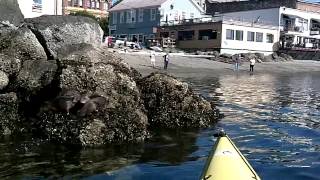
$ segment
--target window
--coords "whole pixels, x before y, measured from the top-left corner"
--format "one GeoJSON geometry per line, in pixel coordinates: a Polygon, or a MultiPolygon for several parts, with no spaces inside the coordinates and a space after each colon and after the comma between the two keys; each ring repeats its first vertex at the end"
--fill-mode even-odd
{"type": "Polygon", "coordinates": [[[138,20],[139,22],[143,22],[143,17],[144,13],[143,15],[144,11],[143,9],[139,9],[138,20]]]}
{"type": "Polygon", "coordinates": [[[243,41],[243,31],[241,30],[236,30],[236,40],[241,41],[243,41]]]}
{"type": "Polygon", "coordinates": [[[234,30],[228,29],[226,31],[226,39],[229,40],[234,40],[234,30]]]}
{"type": "Polygon", "coordinates": [[[117,24],[117,12],[113,12],[112,15],[112,20],[113,24],[117,24]]]}
{"type": "Polygon", "coordinates": [[[255,32],[248,31],[247,34],[247,41],[253,41],[251,42],[255,41],[255,32]]]}
{"type": "Polygon", "coordinates": [[[98,0],[96,3],[96,8],[99,9],[100,8],[100,4],[98,0]]]}
{"type": "Polygon", "coordinates": [[[194,19],[194,13],[190,13],[190,19],[194,19]]]}
{"type": "Polygon", "coordinates": [[[91,1],[91,9],[95,9],[96,7],[96,5],[94,1],[91,1]]]}
{"type": "Polygon", "coordinates": [[[132,9],[131,12],[131,23],[135,23],[136,21],[136,10],[132,9]]]}
{"type": "Polygon", "coordinates": [[[125,21],[125,12],[120,12],[120,23],[124,23],[125,21]]]}
{"type": "Polygon", "coordinates": [[[193,40],[194,35],[194,31],[179,31],[178,34],[178,40],[182,41],[189,40],[193,40]]]}
{"type": "Polygon", "coordinates": [[[217,33],[216,31],[211,29],[206,29],[208,30],[199,30],[199,35],[198,40],[208,40],[217,39],[217,33]]]}
{"type": "Polygon", "coordinates": [[[182,12],[182,20],[186,19],[186,12],[182,12]]]}
{"type": "Polygon", "coordinates": [[[150,19],[151,21],[155,21],[156,19],[156,9],[151,9],[150,12],[150,19]]]}
{"type": "Polygon", "coordinates": [[[274,41],[274,35],[272,34],[267,34],[266,39],[267,43],[273,43],[274,41]]]}
{"type": "Polygon", "coordinates": [[[256,33],[256,42],[263,42],[263,33],[257,32],[256,33]]]}
{"type": "Polygon", "coordinates": [[[127,23],[131,23],[131,11],[129,10],[130,11],[126,11],[126,16],[127,20],[126,21],[127,23]]]}

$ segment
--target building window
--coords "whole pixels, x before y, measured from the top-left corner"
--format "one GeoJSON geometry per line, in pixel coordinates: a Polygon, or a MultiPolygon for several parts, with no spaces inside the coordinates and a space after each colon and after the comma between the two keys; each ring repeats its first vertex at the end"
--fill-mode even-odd
{"type": "Polygon", "coordinates": [[[247,41],[255,42],[253,41],[255,41],[255,32],[248,31],[247,34],[247,41]]]}
{"type": "Polygon", "coordinates": [[[127,23],[131,23],[131,11],[129,10],[130,11],[126,11],[126,16],[127,20],[126,21],[127,23]]]}
{"type": "Polygon", "coordinates": [[[135,23],[136,21],[136,10],[132,9],[131,12],[131,23],[135,23]]]}
{"type": "Polygon", "coordinates": [[[150,19],[151,21],[155,21],[156,19],[156,9],[151,9],[150,12],[150,19]]]}
{"type": "Polygon", "coordinates": [[[208,30],[199,30],[199,35],[198,40],[208,40],[217,39],[217,33],[216,31],[211,29],[206,29],[208,30]]]}
{"type": "Polygon", "coordinates": [[[42,12],[42,8],[43,4],[42,5],[42,0],[38,1],[40,0],[33,0],[32,3],[32,12],[36,12],[41,13],[42,12]]]}
{"type": "Polygon", "coordinates": [[[256,33],[256,42],[263,42],[263,33],[257,32],[256,33]]]}
{"type": "Polygon", "coordinates": [[[112,22],[113,24],[117,24],[117,12],[113,12],[112,15],[112,22]]]}
{"type": "Polygon", "coordinates": [[[178,34],[178,40],[183,41],[189,40],[193,40],[194,35],[194,31],[179,31],[178,34]]]}
{"type": "Polygon", "coordinates": [[[226,39],[229,40],[234,40],[234,30],[228,29],[226,31],[226,39]]]}
{"type": "Polygon", "coordinates": [[[182,12],[182,20],[185,20],[186,18],[186,12],[182,12]]]}
{"type": "Polygon", "coordinates": [[[236,38],[235,36],[236,40],[241,41],[243,41],[243,31],[241,30],[236,30],[236,38]]]}
{"type": "Polygon", "coordinates": [[[144,9],[139,9],[138,21],[141,22],[143,22],[144,9]]]}
{"type": "Polygon", "coordinates": [[[272,34],[267,34],[266,39],[267,43],[273,43],[274,41],[274,35],[272,34]]]}
{"type": "Polygon", "coordinates": [[[120,12],[120,23],[124,23],[125,21],[125,12],[120,12]]]}
{"type": "Polygon", "coordinates": [[[190,19],[194,19],[194,13],[190,13],[190,19]]]}
{"type": "Polygon", "coordinates": [[[96,9],[96,6],[95,1],[91,1],[91,9],[96,9]]]}

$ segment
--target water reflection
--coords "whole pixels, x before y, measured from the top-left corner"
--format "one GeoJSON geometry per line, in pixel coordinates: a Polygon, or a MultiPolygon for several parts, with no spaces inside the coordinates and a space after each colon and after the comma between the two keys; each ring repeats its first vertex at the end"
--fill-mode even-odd
{"type": "MultiPolygon", "coordinates": [[[[227,76],[220,79],[221,88],[217,89],[221,103],[220,108],[225,115],[225,119],[222,120],[220,125],[226,129],[240,147],[240,148],[256,166],[265,179],[276,179],[275,176],[271,177],[265,169],[270,166],[285,168],[289,173],[285,175],[290,179],[294,179],[295,174],[300,173],[293,168],[310,168],[303,171],[314,171],[314,169],[320,170],[318,163],[320,158],[319,150],[320,140],[320,130],[319,132],[320,121],[319,106],[320,74],[297,74],[288,76],[284,76],[265,74],[251,76],[227,76]]],[[[218,95],[213,93],[212,96],[218,95]]],[[[310,177],[314,177],[311,173],[310,177]]]]}
{"type": "MultiPolygon", "coordinates": [[[[224,128],[263,179],[288,179],[292,180],[319,179],[320,163],[320,74],[305,74],[279,75],[265,74],[245,75],[241,74],[217,77],[197,78],[184,79],[190,82],[195,91],[215,103],[226,117],[218,123],[218,127],[224,128]]],[[[215,127],[201,131],[193,130],[160,130],[155,133],[153,138],[144,144],[107,145],[103,147],[90,148],[66,147],[32,141],[0,140],[0,179],[18,179],[23,177],[64,178],[75,178],[90,177],[94,179],[197,179],[200,175],[202,168],[214,142],[213,134],[215,127]]]]}

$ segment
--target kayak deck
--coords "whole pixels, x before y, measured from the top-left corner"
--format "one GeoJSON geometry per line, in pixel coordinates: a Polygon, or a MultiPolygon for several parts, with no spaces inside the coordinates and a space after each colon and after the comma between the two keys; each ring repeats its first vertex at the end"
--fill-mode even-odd
{"type": "Polygon", "coordinates": [[[231,140],[228,136],[224,134],[219,136],[209,156],[205,167],[201,177],[202,180],[261,180],[257,174],[245,158],[231,140]]]}

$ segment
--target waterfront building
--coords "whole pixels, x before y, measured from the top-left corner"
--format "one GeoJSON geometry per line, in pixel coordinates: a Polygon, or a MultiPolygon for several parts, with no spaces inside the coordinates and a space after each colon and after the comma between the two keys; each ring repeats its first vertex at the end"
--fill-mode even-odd
{"type": "Polygon", "coordinates": [[[64,6],[63,4],[64,14],[68,14],[77,12],[82,11],[86,11],[96,16],[97,17],[107,17],[108,13],[107,11],[111,6],[112,1],[110,0],[64,0],[64,6]]]}
{"type": "Polygon", "coordinates": [[[199,18],[204,15],[204,11],[195,1],[191,0],[126,0],[122,0],[116,4],[109,10],[110,14],[110,23],[109,30],[111,35],[117,37],[126,38],[130,41],[136,41],[144,43],[151,39],[154,39],[158,29],[161,25],[170,23],[171,24],[176,24],[183,21],[187,19],[199,18]]]}
{"type": "Polygon", "coordinates": [[[205,1],[206,7],[206,13],[212,15],[216,15],[224,13],[236,12],[243,11],[247,11],[263,9],[267,9],[285,7],[294,9],[298,9],[303,11],[314,12],[320,12],[320,10],[319,3],[314,3],[298,0],[245,0],[207,0],[205,1]]]}
{"type": "Polygon", "coordinates": [[[320,13],[298,9],[296,9],[285,7],[281,7],[277,8],[263,9],[256,10],[226,13],[222,15],[232,17],[238,19],[247,18],[251,18],[252,22],[257,21],[266,23],[271,24],[274,26],[278,26],[280,35],[278,40],[280,44],[280,48],[293,48],[304,49],[302,48],[318,49],[320,46],[320,13]]]}
{"type": "Polygon", "coordinates": [[[187,50],[216,50],[223,54],[252,53],[262,53],[266,55],[270,54],[278,50],[277,41],[279,38],[279,28],[270,24],[265,24],[258,22],[247,21],[244,19],[239,20],[231,17],[221,16],[217,17],[198,19],[193,19],[192,23],[188,22],[173,25],[173,24],[164,25],[159,29],[158,36],[160,38],[173,38],[176,42],[176,47],[187,50]]]}
{"type": "Polygon", "coordinates": [[[43,15],[62,15],[63,13],[63,7],[62,9],[63,0],[18,0],[19,6],[21,10],[21,11],[25,18],[32,18],[37,17],[43,15]]]}

